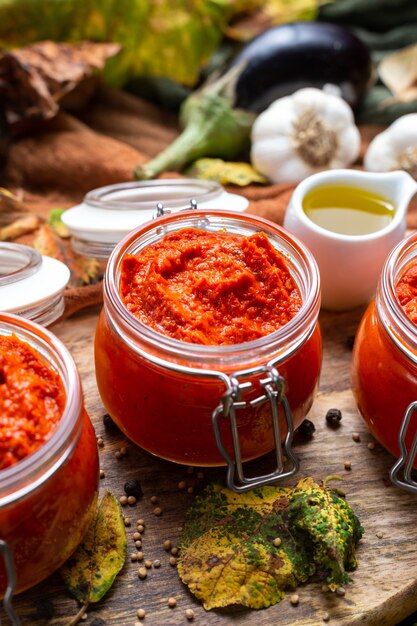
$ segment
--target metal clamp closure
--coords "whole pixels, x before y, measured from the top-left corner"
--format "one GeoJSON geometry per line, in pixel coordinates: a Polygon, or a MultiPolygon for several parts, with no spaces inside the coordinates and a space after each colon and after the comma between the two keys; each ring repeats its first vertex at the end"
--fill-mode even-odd
{"type": "MultiPolygon", "coordinates": [[[[0,539],[0,553],[3,557],[5,565],[7,580],[7,586],[3,600],[3,604],[5,612],[13,626],[20,626],[21,623],[12,606],[12,598],[16,585],[16,575],[13,561],[13,557],[9,546],[5,541],[0,539]]],[[[1,624],[1,618],[0,620],[0,626],[1,624]]]]}
{"type": "MultiPolygon", "coordinates": [[[[172,212],[170,208],[165,208],[162,203],[163,202],[158,202],[156,206],[156,210],[153,214],[151,219],[156,219],[172,212]]],[[[190,209],[194,210],[198,208],[196,199],[190,199],[190,206],[180,210],[190,210],[190,209]]]]}
{"type": "Polygon", "coordinates": [[[407,407],[399,433],[399,438],[400,456],[398,460],[391,469],[390,476],[391,481],[397,486],[414,493],[417,493],[417,482],[412,479],[411,474],[416,457],[417,451],[417,429],[409,451],[407,449],[405,441],[407,432],[410,424],[413,413],[417,411],[417,400],[407,407]],[[402,469],[403,478],[398,477],[402,469]]]}
{"type": "Polygon", "coordinates": [[[212,417],[213,426],[217,447],[228,465],[227,478],[227,484],[229,488],[237,492],[243,492],[253,488],[273,483],[293,475],[299,471],[299,462],[291,447],[294,430],[291,412],[287,399],[284,393],[285,381],[274,366],[267,365],[255,370],[238,372],[228,377],[228,389],[221,399],[220,403],[213,412],[212,417]],[[271,411],[276,459],[276,469],[269,474],[248,478],[244,476],[242,464],[236,410],[259,406],[265,403],[269,403],[271,411]],[[248,402],[242,399],[242,393],[251,388],[252,382],[239,382],[239,378],[257,373],[266,374],[259,382],[264,391],[262,395],[248,402]],[[230,457],[224,446],[220,432],[219,421],[221,417],[229,419],[232,436],[234,459],[230,457]],[[284,471],[284,465],[278,409],[279,405],[282,406],[287,427],[287,431],[283,446],[290,465],[288,470],[284,471]],[[236,476],[239,482],[234,482],[236,476]]]}

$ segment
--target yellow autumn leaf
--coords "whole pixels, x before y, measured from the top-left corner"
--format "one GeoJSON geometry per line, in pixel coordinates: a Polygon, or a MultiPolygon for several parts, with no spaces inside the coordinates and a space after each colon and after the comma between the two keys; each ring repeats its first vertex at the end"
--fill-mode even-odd
{"type": "Polygon", "coordinates": [[[23,217],[18,218],[13,222],[4,227],[0,228],[0,241],[12,241],[24,235],[30,234],[38,228],[41,224],[41,220],[38,216],[29,214],[23,217]]]}
{"type": "Polygon", "coordinates": [[[351,580],[345,571],[356,568],[354,549],[363,531],[358,519],[346,501],[325,485],[316,483],[310,478],[305,478],[293,489],[266,486],[243,493],[236,493],[217,484],[209,485],[201,496],[197,498],[188,513],[180,543],[181,550],[178,566],[179,577],[201,601],[207,610],[237,604],[257,609],[268,607],[280,601],[287,589],[293,589],[319,571],[333,590],[351,580]]]}
{"type": "Polygon", "coordinates": [[[212,180],[217,182],[222,185],[226,185],[231,184],[241,186],[246,186],[254,183],[267,184],[267,179],[260,174],[249,164],[245,162],[230,162],[214,158],[201,158],[196,161],[189,167],[185,173],[188,176],[205,180],[212,180]]]}
{"type": "MultiPolygon", "coordinates": [[[[274,518],[274,507],[284,509],[288,504],[286,491],[282,488],[278,495],[275,488],[270,487],[242,494],[238,494],[214,484],[207,493],[208,498],[201,501],[202,507],[201,511],[198,500],[194,505],[193,513],[207,521],[220,505],[218,511],[223,513],[220,525],[215,524],[197,537],[187,546],[190,528],[186,527],[181,542],[181,556],[178,563],[178,571],[182,580],[198,598],[203,600],[205,609],[223,607],[232,604],[240,604],[254,608],[263,608],[279,602],[284,594],[284,589],[296,586],[298,579],[295,572],[293,563],[283,551],[273,547],[270,541],[264,542],[262,537],[249,537],[248,529],[256,527],[258,520],[274,518]]],[[[307,571],[303,580],[308,576],[307,571]]]]}
{"type": "Polygon", "coordinates": [[[226,30],[227,36],[233,39],[246,42],[265,30],[273,26],[301,20],[313,20],[317,17],[320,5],[328,0],[265,0],[262,2],[258,2],[256,7],[251,12],[239,16],[230,24],[226,30]]]}
{"type": "Polygon", "coordinates": [[[124,564],[126,555],[126,534],[122,511],[117,499],[108,490],[103,496],[98,507],[97,513],[82,543],[73,555],[61,569],[61,573],[68,590],[77,600],[85,605],[98,602],[108,590],[124,564]]]}

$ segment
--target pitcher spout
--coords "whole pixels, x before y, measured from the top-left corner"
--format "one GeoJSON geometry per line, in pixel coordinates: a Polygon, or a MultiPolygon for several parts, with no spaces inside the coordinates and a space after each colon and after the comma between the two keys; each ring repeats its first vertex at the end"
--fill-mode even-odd
{"type": "Polygon", "coordinates": [[[385,173],[386,178],[394,184],[393,194],[396,201],[397,211],[402,213],[405,215],[409,204],[412,198],[417,192],[417,182],[410,174],[403,170],[397,170],[386,174],[385,173]]]}

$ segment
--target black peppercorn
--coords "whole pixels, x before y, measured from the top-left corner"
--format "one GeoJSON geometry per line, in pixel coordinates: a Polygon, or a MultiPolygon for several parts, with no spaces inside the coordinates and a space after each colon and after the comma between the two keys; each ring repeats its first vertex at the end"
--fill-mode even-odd
{"type": "Polygon", "coordinates": [[[35,608],[35,616],[34,614],[35,619],[51,619],[54,615],[55,611],[54,606],[52,602],[48,600],[42,600],[37,602],[35,608]]]}
{"type": "Polygon", "coordinates": [[[326,421],[329,426],[335,428],[333,427],[338,427],[342,418],[342,414],[340,410],[336,408],[332,408],[327,411],[326,416],[326,421]]]}
{"type": "Polygon", "coordinates": [[[104,427],[110,432],[118,432],[119,430],[118,426],[116,424],[108,413],[104,414],[102,419],[104,427]]]}
{"type": "Polygon", "coordinates": [[[127,496],[134,496],[137,500],[141,498],[143,495],[142,489],[140,484],[138,480],[134,479],[131,479],[124,484],[124,490],[127,496]]]}
{"type": "Polygon", "coordinates": [[[351,351],[353,348],[354,343],[355,339],[355,336],[353,335],[351,335],[347,337],[346,342],[347,346],[351,351]]]}
{"type": "Polygon", "coordinates": [[[296,434],[301,437],[305,439],[310,439],[313,435],[316,429],[314,424],[311,420],[305,419],[301,424],[296,431],[296,434]]]}
{"type": "Polygon", "coordinates": [[[90,626],[105,626],[106,624],[105,620],[104,620],[100,618],[94,618],[90,624],[90,626]]]}

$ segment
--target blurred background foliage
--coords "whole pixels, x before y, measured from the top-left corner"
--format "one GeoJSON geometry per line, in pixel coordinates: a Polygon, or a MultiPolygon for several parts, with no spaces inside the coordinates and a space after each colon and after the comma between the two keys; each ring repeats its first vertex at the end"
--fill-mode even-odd
{"type": "MultiPolygon", "coordinates": [[[[417,42],[417,0],[178,0],[174,3],[169,0],[61,0],[0,0],[0,45],[4,48],[23,46],[33,42],[47,39],[72,42],[86,40],[102,42],[116,42],[122,45],[122,52],[107,63],[104,76],[109,83],[157,102],[170,109],[177,109],[184,98],[212,72],[232,57],[246,41],[272,25],[305,19],[335,22],[351,29],[371,48],[375,65],[388,52],[417,42]]],[[[398,103],[382,109],[379,104],[389,96],[388,90],[376,79],[363,106],[359,122],[389,123],[399,115],[417,110],[416,103],[398,103]]]]}

